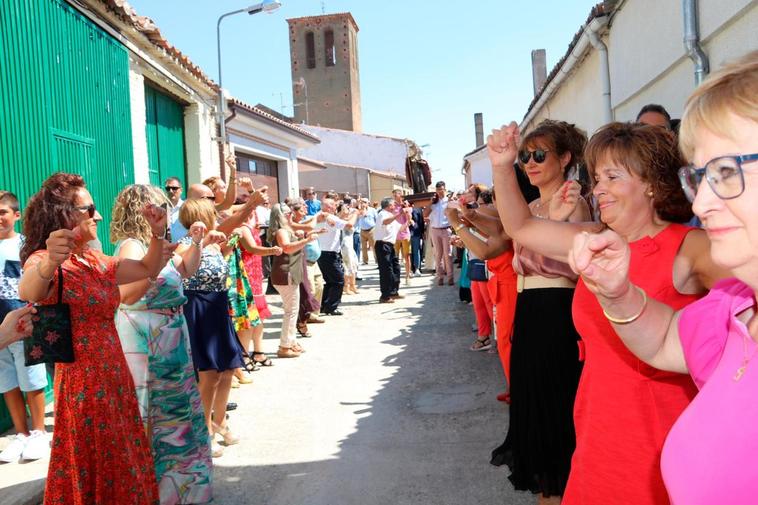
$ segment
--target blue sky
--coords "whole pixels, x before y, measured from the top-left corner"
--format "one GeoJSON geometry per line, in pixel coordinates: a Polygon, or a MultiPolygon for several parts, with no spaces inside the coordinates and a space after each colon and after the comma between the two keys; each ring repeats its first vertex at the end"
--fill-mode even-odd
{"type": "MultiPolygon", "coordinates": [[[[462,156],[475,147],[473,114],[483,112],[485,132],[510,120],[521,121],[533,96],[530,51],[541,47],[547,50],[548,72],[564,54],[571,39],[598,0],[475,0],[463,1],[441,0],[282,0],[282,7],[273,14],[235,15],[222,22],[223,85],[231,94],[250,104],[263,103],[286,114],[292,115],[291,81],[287,18],[314,15],[324,13],[351,12],[359,27],[358,42],[364,132],[412,139],[420,145],[430,144],[424,149],[435,179],[445,179],[450,187],[462,187],[462,156]]],[[[217,81],[215,22],[220,14],[252,4],[255,0],[129,0],[138,13],[154,19],[164,36],[217,81]]]]}

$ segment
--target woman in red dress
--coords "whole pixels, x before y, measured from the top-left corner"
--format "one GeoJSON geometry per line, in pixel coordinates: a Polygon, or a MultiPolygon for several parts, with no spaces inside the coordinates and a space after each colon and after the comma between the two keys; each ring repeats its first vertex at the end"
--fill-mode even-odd
{"type": "MultiPolygon", "coordinates": [[[[519,137],[518,126],[512,123],[494,132],[488,139],[488,150],[492,164],[499,214],[507,233],[525,247],[551,258],[566,262],[575,237],[584,232],[598,231],[607,225],[631,244],[632,280],[658,300],[677,309],[703,295],[716,280],[725,274],[710,261],[708,238],[703,231],[676,224],[691,219],[691,208],[678,182],[677,171],[684,163],[676,147],[673,135],[659,127],[634,124],[612,123],[600,129],[590,140],[584,155],[594,183],[593,194],[597,201],[602,223],[569,223],[533,218],[520,193],[512,166],[518,152],[519,137]]],[[[659,505],[669,503],[659,469],[660,453],[666,433],[697,391],[687,375],[659,371],[644,364],[627,350],[604,317],[596,299],[580,281],[576,289],[573,304],[574,322],[585,347],[585,362],[574,407],[576,446],[563,504],[659,505]]],[[[564,198],[553,200],[550,208],[577,205],[580,187],[570,180],[563,189],[564,198]]]]}
{"type": "Polygon", "coordinates": [[[58,267],[63,271],[63,302],[70,305],[75,362],[55,364],[55,427],[45,493],[45,504],[155,504],[159,499],[150,447],[141,420],[134,387],[114,324],[114,315],[120,300],[118,286],[155,276],[166,263],[174,247],[161,239],[166,219],[165,212],[151,205],[143,212],[154,233],[147,253],[142,260],[117,259],[88,248],[87,243],[97,239],[97,223],[102,220],[81,177],[77,175],[58,173],[47,179],[39,192],[30,199],[24,218],[24,233],[27,239],[21,251],[21,260],[25,262],[18,292],[23,299],[43,304],[57,303],[58,267]]]}

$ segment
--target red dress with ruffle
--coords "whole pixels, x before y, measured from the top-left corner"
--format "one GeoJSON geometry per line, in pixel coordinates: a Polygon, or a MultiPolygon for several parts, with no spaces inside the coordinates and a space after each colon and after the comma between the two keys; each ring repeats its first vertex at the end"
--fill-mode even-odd
{"type": "MultiPolygon", "coordinates": [[[[571,461],[571,470],[562,505],[664,505],[670,503],[660,472],[660,456],[664,441],[673,424],[698,391],[689,375],[660,371],[642,362],[626,348],[605,317],[596,298],[580,279],[575,291],[573,303],[573,320],[584,345],[585,361],[574,406],[576,448],[571,461]]],[[[679,293],[673,285],[673,262],[686,235],[692,228],[677,224],[671,224],[654,237],[646,237],[631,243],[631,259],[629,275],[632,282],[646,291],[647,295],[678,310],[701,297],[679,293]]]]}
{"type": "MultiPolygon", "coordinates": [[[[263,280],[262,257],[246,250],[243,246],[242,249],[242,259],[252,287],[255,304],[261,320],[262,321],[270,317],[271,313],[268,307],[263,286],[263,280]]],[[[256,225],[244,224],[250,231],[257,246],[262,248],[262,241],[260,237],[260,232],[256,225]]]]}
{"type": "MultiPolygon", "coordinates": [[[[73,256],[63,263],[63,303],[69,304],[75,362],[55,364],[55,426],[44,498],[44,505],[67,504],[152,505],[159,501],[153,460],[140,415],[134,385],[115,326],[114,315],[121,299],[115,277],[119,260],[96,251],[87,251],[80,256],[73,256]]],[[[30,270],[46,255],[39,250],[26,261],[25,269],[30,270]]],[[[57,303],[57,274],[51,292],[52,296],[39,303],[44,305],[57,303]]]]}

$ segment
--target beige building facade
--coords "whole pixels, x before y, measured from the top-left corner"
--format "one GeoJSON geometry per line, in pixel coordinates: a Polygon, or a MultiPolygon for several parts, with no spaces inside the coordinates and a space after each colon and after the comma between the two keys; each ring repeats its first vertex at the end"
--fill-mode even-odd
{"type": "MultiPolygon", "coordinates": [[[[687,97],[696,87],[694,62],[688,56],[683,39],[684,14],[686,1],[664,0],[627,0],[605,3],[605,9],[594,10],[571,44],[567,53],[549,75],[547,81],[530,106],[520,127],[527,132],[545,118],[562,119],[574,123],[590,135],[609,120],[634,121],[639,110],[646,104],[655,103],[663,105],[675,119],[680,117],[687,97]],[[606,61],[609,87],[603,87],[606,61]],[[609,102],[610,112],[606,110],[609,102]]],[[[709,62],[711,73],[727,62],[758,48],[758,0],[701,0],[693,2],[699,25],[700,44],[709,62]]]]}

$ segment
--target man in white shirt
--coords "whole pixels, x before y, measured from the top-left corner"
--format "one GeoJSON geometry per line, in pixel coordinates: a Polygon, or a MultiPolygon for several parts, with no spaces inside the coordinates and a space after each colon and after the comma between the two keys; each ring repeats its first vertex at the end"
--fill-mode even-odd
{"type": "Polygon", "coordinates": [[[180,179],[173,177],[168,177],[164,184],[166,193],[172,205],[169,215],[169,223],[172,242],[176,243],[187,234],[187,229],[183,227],[179,219],[179,213],[184,201],[181,197],[183,190],[180,179]]]}
{"type": "MultiPolygon", "coordinates": [[[[338,308],[341,300],[344,284],[344,271],[341,253],[341,232],[348,223],[334,215],[337,206],[332,198],[324,198],[321,203],[321,211],[316,216],[316,224],[315,229],[326,229],[318,237],[319,245],[321,249],[321,255],[318,259],[318,264],[322,273],[324,285],[321,303],[321,312],[327,315],[344,315],[338,308]]],[[[353,225],[357,215],[353,214],[353,225]]]]}
{"type": "Polygon", "coordinates": [[[404,297],[398,293],[400,281],[400,267],[395,248],[396,237],[402,226],[398,221],[395,211],[396,204],[392,198],[384,198],[381,202],[381,210],[378,214],[374,231],[375,244],[375,252],[379,268],[381,296],[380,303],[393,303],[395,299],[404,297]]]}
{"type": "Polygon", "coordinates": [[[438,285],[442,286],[446,277],[449,285],[454,285],[452,259],[450,255],[450,243],[451,233],[449,221],[445,213],[448,203],[448,199],[446,193],[446,187],[444,181],[440,181],[436,183],[435,189],[436,193],[432,199],[432,204],[424,209],[424,218],[429,220],[428,234],[433,246],[435,259],[435,269],[438,285]]]}

